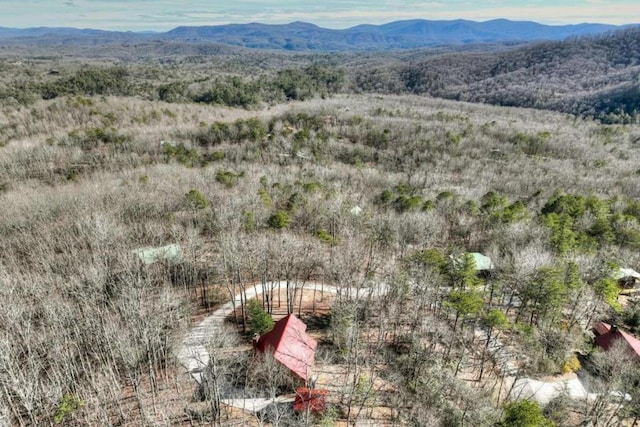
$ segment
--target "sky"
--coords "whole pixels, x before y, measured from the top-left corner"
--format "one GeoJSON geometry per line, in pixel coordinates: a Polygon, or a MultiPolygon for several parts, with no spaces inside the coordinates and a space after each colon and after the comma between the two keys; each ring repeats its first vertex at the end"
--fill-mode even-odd
{"type": "Polygon", "coordinates": [[[275,24],[303,21],[329,28],[345,28],[364,23],[378,24],[405,19],[468,19],[482,21],[498,18],[517,20],[528,20],[554,25],[593,22],[615,24],[640,23],[640,0],[487,0],[479,1],[457,0],[322,0],[223,0],[0,0],[0,27],[28,28],[40,26],[90,28],[111,30],[164,31],[183,25],[191,26],[257,22],[275,24]]]}

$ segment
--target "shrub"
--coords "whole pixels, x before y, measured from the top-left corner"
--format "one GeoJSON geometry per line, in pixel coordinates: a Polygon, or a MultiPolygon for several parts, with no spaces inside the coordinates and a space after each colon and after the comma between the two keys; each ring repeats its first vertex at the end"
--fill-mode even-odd
{"type": "Polygon", "coordinates": [[[191,189],[185,196],[186,198],[192,205],[196,209],[204,209],[208,207],[209,203],[205,196],[197,189],[191,189]]]}
{"type": "Polygon", "coordinates": [[[216,171],[215,180],[225,186],[225,187],[230,188],[234,187],[236,184],[240,175],[223,169],[219,169],[216,171]]]}
{"type": "Polygon", "coordinates": [[[59,405],[54,414],[53,419],[55,424],[59,424],[69,415],[84,405],[83,401],[78,398],[75,394],[70,393],[66,393],[63,397],[59,405]]]}
{"type": "Polygon", "coordinates": [[[455,198],[455,194],[454,194],[451,192],[447,191],[443,191],[436,196],[436,200],[439,201],[449,200],[455,198]]]}
{"type": "Polygon", "coordinates": [[[316,232],[316,236],[323,242],[332,246],[336,245],[338,243],[338,239],[334,237],[324,229],[321,229],[316,232]]]}
{"type": "Polygon", "coordinates": [[[119,133],[115,128],[94,127],[82,130],[76,129],[69,132],[66,139],[66,142],[80,147],[85,150],[93,149],[103,144],[110,144],[116,146],[121,146],[126,143],[131,141],[131,136],[119,133]]]}
{"type": "Polygon", "coordinates": [[[256,227],[256,221],[253,212],[247,211],[244,212],[244,217],[243,224],[245,231],[250,232],[254,231],[256,227]]]}
{"type": "Polygon", "coordinates": [[[431,200],[427,200],[423,203],[422,208],[422,210],[425,211],[430,211],[434,209],[435,207],[435,203],[431,200]]]}
{"type": "Polygon", "coordinates": [[[229,124],[222,122],[214,122],[211,126],[207,126],[206,123],[202,123],[197,130],[193,133],[193,137],[198,144],[202,146],[207,146],[220,144],[231,139],[231,130],[229,124]]]}
{"type": "Polygon", "coordinates": [[[575,354],[566,361],[565,361],[562,367],[562,372],[565,373],[575,372],[579,370],[581,366],[580,362],[575,354]]]}
{"type": "Polygon", "coordinates": [[[439,250],[435,248],[430,248],[418,251],[411,254],[409,258],[410,261],[420,265],[428,266],[437,271],[444,274],[448,271],[448,261],[446,256],[439,250]]]}
{"type": "Polygon", "coordinates": [[[393,192],[387,189],[388,190],[384,190],[379,196],[378,199],[379,203],[384,205],[389,203],[393,200],[394,196],[393,192]]]}
{"type": "Polygon", "coordinates": [[[559,214],[566,214],[573,218],[581,217],[586,212],[587,206],[587,199],[581,196],[567,195],[560,194],[550,200],[543,206],[542,211],[543,215],[554,213],[559,214]]]}
{"type": "Polygon", "coordinates": [[[271,207],[273,203],[273,202],[271,197],[265,188],[260,188],[258,191],[258,196],[259,194],[261,200],[265,207],[271,207]]]}
{"type": "Polygon", "coordinates": [[[215,161],[221,161],[225,159],[226,155],[227,154],[223,151],[214,151],[209,157],[210,160],[215,161]]]}
{"type": "Polygon", "coordinates": [[[493,191],[490,191],[483,195],[480,200],[482,210],[489,212],[505,208],[508,204],[508,200],[505,196],[493,191]]]}
{"type": "Polygon", "coordinates": [[[448,140],[451,144],[458,144],[460,143],[462,138],[461,135],[455,133],[451,131],[447,131],[446,136],[448,140]]]}
{"type": "Polygon", "coordinates": [[[542,156],[550,154],[550,149],[547,142],[550,136],[549,132],[544,132],[534,135],[530,135],[520,132],[511,137],[510,142],[520,149],[525,154],[532,156],[542,156]]]}
{"type": "Polygon", "coordinates": [[[303,184],[303,188],[305,192],[312,193],[322,189],[323,187],[321,183],[317,181],[312,181],[303,184]]]}
{"type": "Polygon", "coordinates": [[[288,198],[287,203],[287,209],[292,212],[301,207],[305,205],[307,201],[305,197],[303,195],[298,192],[295,192],[288,198]]]}
{"type": "Polygon", "coordinates": [[[382,150],[387,149],[391,140],[391,132],[388,128],[381,131],[373,129],[368,131],[365,137],[364,144],[371,147],[382,150]]]}
{"type": "Polygon", "coordinates": [[[282,229],[287,227],[291,224],[291,219],[289,215],[286,211],[282,210],[278,210],[276,213],[271,216],[268,220],[268,224],[271,228],[278,229],[282,229]]]}
{"type": "Polygon", "coordinates": [[[264,122],[256,118],[251,118],[245,121],[246,131],[248,138],[253,141],[260,141],[266,137],[268,133],[268,129],[264,122]]]}
{"type": "Polygon", "coordinates": [[[507,197],[498,193],[493,191],[490,191],[481,197],[480,203],[481,203],[480,209],[493,220],[506,223],[515,222],[528,218],[527,206],[525,202],[519,201],[509,204],[507,197]]]}
{"type": "Polygon", "coordinates": [[[480,211],[478,208],[476,203],[472,200],[468,200],[465,204],[464,207],[467,212],[471,215],[477,215],[480,211]]]}
{"type": "Polygon", "coordinates": [[[273,328],[274,322],[270,314],[265,311],[262,305],[258,300],[253,299],[248,301],[247,307],[249,318],[249,324],[251,332],[257,334],[261,335],[269,331],[273,328]]]}
{"type": "Polygon", "coordinates": [[[527,400],[520,400],[522,401],[511,402],[504,405],[504,413],[501,421],[497,423],[497,427],[552,427],[553,423],[545,418],[540,407],[537,403],[527,400]]]}
{"type": "Polygon", "coordinates": [[[394,204],[395,209],[399,212],[403,212],[411,210],[416,209],[423,206],[423,200],[421,196],[417,195],[412,196],[408,196],[403,194],[399,196],[395,199],[394,204]]]}
{"type": "Polygon", "coordinates": [[[187,91],[187,85],[183,82],[173,82],[171,83],[162,85],[157,88],[158,94],[158,98],[163,101],[168,102],[182,102],[188,99],[185,95],[187,91]]]}
{"type": "Polygon", "coordinates": [[[193,167],[197,165],[201,162],[200,153],[195,149],[189,149],[182,143],[177,144],[172,142],[167,142],[163,144],[164,149],[164,153],[170,158],[174,158],[180,163],[188,167],[193,167]]]}
{"type": "Polygon", "coordinates": [[[420,189],[408,183],[399,183],[394,187],[393,191],[388,189],[383,191],[377,198],[377,203],[384,205],[389,205],[393,201],[393,207],[399,212],[403,212],[420,208],[424,210],[424,201],[422,196],[418,194],[420,189]]]}
{"type": "Polygon", "coordinates": [[[512,222],[516,222],[522,220],[527,219],[529,215],[526,203],[522,201],[518,201],[513,203],[505,208],[502,214],[502,221],[507,223],[512,222]]]}

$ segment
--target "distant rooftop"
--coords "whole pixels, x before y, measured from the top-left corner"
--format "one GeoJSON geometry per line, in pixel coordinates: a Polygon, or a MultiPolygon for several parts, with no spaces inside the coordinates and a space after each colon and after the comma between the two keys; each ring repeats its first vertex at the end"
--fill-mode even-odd
{"type": "Polygon", "coordinates": [[[168,261],[166,262],[176,263],[181,262],[183,258],[180,246],[177,243],[159,247],[146,247],[137,249],[132,251],[144,264],[149,265],[157,262],[168,261]]]}
{"type": "MultiPolygon", "coordinates": [[[[474,252],[469,254],[473,256],[475,264],[476,270],[480,271],[484,270],[488,271],[489,270],[493,270],[495,267],[490,257],[484,255],[480,253],[474,252]]],[[[464,261],[464,256],[458,257],[454,257],[452,254],[450,257],[453,261],[454,265],[460,268],[464,261]]]]}

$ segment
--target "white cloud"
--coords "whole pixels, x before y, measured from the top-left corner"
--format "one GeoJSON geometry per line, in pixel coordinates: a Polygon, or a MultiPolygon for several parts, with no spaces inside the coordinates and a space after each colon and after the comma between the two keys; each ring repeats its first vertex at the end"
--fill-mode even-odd
{"type": "Polygon", "coordinates": [[[606,4],[598,4],[565,6],[545,5],[525,7],[502,7],[491,9],[489,15],[487,11],[477,10],[472,12],[474,19],[491,19],[497,16],[513,19],[526,20],[533,20],[544,23],[551,24],[564,24],[590,22],[595,22],[615,24],[622,24],[638,22],[640,15],[640,4],[627,4],[618,8],[612,7],[612,3],[606,4]]]}

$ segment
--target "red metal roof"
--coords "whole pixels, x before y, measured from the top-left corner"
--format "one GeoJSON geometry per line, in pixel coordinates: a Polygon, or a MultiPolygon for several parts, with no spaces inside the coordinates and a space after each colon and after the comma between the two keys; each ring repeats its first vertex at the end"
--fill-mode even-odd
{"type": "Polygon", "coordinates": [[[314,361],[314,354],[317,347],[317,342],[306,333],[307,326],[293,314],[290,314],[275,323],[273,329],[259,338],[257,345],[257,350],[263,352],[269,349],[273,352],[274,358],[284,365],[296,375],[306,381],[308,378],[308,372],[314,361]]]}
{"type": "Polygon", "coordinates": [[[600,323],[595,324],[593,328],[593,331],[596,336],[602,335],[607,333],[610,329],[610,325],[602,322],[598,322],[600,323]]]}
{"type": "Polygon", "coordinates": [[[294,402],[294,410],[300,412],[309,410],[310,412],[315,413],[323,412],[326,408],[326,396],[330,393],[325,389],[310,389],[306,387],[301,387],[296,390],[296,394],[294,402]]]}
{"type": "Polygon", "coordinates": [[[620,339],[624,339],[628,346],[636,355],[640,357],[640,340],[629,334],[619,329],[615,331],[611,331],[611,325],[604,323],[600,323],[593,327],[595,332],[600,333],[594,340],[595,344],[601,347],[605,350],[611,348],[615,340],[620,339]]]}

